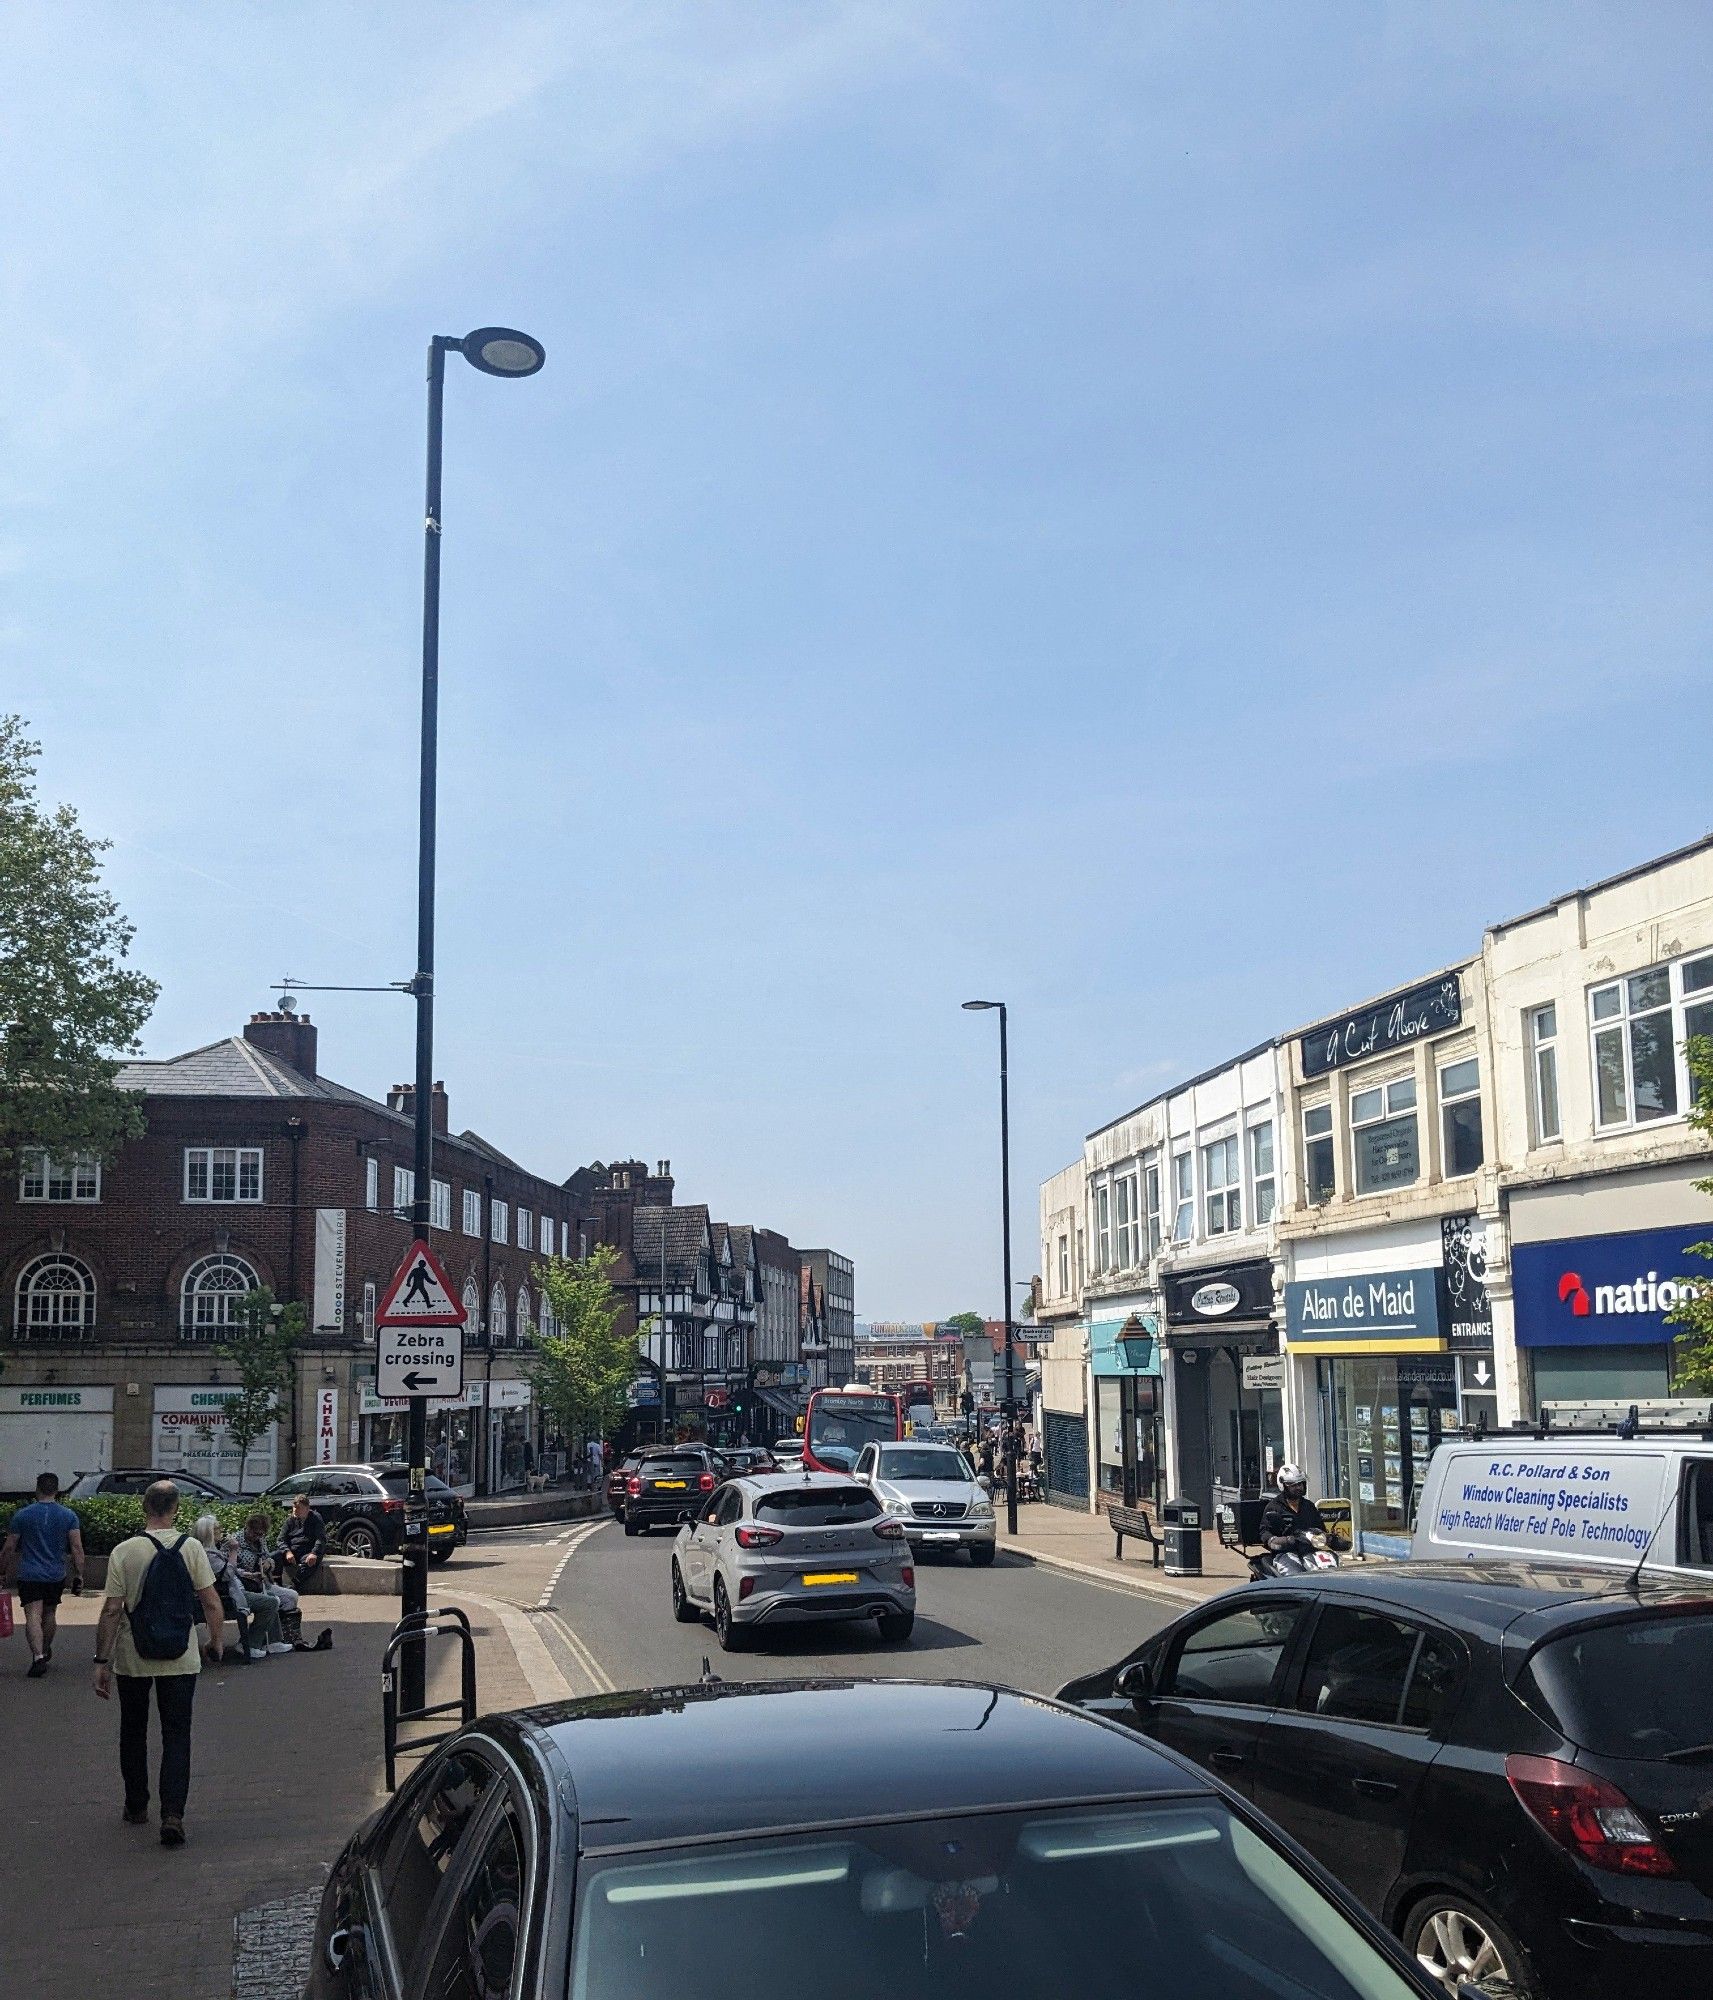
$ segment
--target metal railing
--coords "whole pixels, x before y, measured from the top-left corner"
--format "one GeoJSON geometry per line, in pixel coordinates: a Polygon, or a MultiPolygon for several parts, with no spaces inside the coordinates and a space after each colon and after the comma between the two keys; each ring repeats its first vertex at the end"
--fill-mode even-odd
{"type": "MultiPolygon", "coordinates": [[[[444,1605],[427,1612],[408,1613],[396,1624],[384,1650],[381,1669],[385,1773],[388,1792],[396,1789],[396,1762],[398,1755],[416,1755],[446,1740],[474,1720],[477,1711],[475,1650],[469,1617],[456,1606],[444,1605]],[[435,1638],[456,1638],[460,1644],[460,1691],[457,1699],[406,1709],[399,1708],[398,1662],[405,1645],[415,1644],[424,1648],[435,1638]],[[436,1733],[399,1740],[399,1725],[431,1721],[457,1713],[458,1723],[436,1733]]],[[[425,1658],[423,1680],[427,1679],[425,1658]]]]}

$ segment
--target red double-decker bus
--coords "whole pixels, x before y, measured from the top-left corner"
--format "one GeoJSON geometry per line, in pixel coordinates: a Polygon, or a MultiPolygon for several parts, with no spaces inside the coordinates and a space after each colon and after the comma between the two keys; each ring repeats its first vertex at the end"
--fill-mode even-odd
{"type": "Polygon", "coordinates": [[[898,1396],[856,1384],[814,1390],[809,1397],[805,1421],[803,1462],[805,1469],[849,1473],[866,1444],[898,1441],[905,1435],[903,1407],[898,1396]]]}

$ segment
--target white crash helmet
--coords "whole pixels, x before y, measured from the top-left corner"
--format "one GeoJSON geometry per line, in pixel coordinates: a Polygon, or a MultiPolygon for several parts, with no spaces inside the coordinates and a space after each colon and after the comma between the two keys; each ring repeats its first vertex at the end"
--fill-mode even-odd
{"type": "Polygon", "coordinates": [[[1277,1475],[1277,1485],[1280,1493],[1287,1493],[1294,1489],[1297,1497],[1306,1496],[1307,1481],[1301,1468],[1293,1463],[1287,1463],[1279,1468],[1277,1475]]]}

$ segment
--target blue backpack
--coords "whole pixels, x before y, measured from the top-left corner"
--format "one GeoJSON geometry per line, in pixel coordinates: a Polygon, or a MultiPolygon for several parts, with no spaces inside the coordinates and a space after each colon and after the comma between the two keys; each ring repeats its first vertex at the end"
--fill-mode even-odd
{"type": "Polygon", "coordinates": [[[170,1547],[157,1543],[136,1604],[128,1614],[133,1647],[141,1659],[176,1660],[186,1652],[197,1617],[197,1594],[180,1551],[189,1536],[182,1533],[170,1547]]]}

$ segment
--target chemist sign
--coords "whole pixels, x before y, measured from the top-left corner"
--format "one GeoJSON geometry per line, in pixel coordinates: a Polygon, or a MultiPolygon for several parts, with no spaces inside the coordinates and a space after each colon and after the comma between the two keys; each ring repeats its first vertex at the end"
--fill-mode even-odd
{"type": "Polygon", "coordinates": [[[376,1391],[383,1397],[459,1397],[463,1387],[463,1308],[454,1295],[443,1269],[426,1242],[413,1242],[377,1311],[376,1391]]]}

